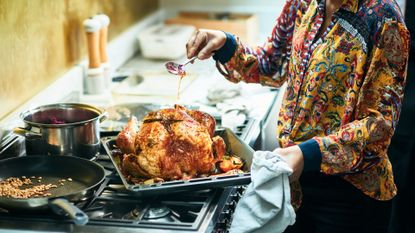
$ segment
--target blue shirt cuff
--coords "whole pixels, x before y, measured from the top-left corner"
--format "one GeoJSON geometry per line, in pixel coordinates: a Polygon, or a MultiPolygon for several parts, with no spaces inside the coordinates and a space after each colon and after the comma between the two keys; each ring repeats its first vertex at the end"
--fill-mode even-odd
{"type": "Polygon", "coordinates": [[[320,171],[320,167],[322,158],[322,155],[320,150],[319,145],[316,140],[312,139],[306,140],[308,141],[303,142],[298,145],[300,148],[303,154],[304,162],[304,167],[303,171],[320,171]]]}
{"type": "Polygon", "coordinates": [[[213,59],[222,63],[223,64],[224,64],[229,61],[234,54],[236,50],[237,44],[235,37],[231,34],[225,32],[226,36],[226,41],[224,45],[219,49],[217,50],[213,56],[213,59]]]}

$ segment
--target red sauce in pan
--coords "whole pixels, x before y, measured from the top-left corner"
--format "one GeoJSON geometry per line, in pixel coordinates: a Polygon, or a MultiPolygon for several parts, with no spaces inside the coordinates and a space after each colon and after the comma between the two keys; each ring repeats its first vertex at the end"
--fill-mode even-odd
{"type": "Polygon", "coordinates": [[[55,116],[51,116],[49,119],[49,122],[47,123],[52,124],[65,124],[66,122],[62,120],[60,120],[56,117],[55,116]]]}

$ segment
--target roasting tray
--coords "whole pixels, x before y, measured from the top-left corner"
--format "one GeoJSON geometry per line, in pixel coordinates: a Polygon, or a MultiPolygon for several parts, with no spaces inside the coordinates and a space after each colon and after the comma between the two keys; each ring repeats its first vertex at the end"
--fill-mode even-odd
{"type": "Polygon", "coordinates": [[[106,151],[114,165],[126,189],[138,195],[142,195],[158,193],[160,194],[167,193],[185,191],[218,187],[235,186],[249,184],[250,182],[250,169],[254,152],[252,148],[235,135],[229,128],[222,128],[215,131],[215,135],[221,136],[225,140],[227,153],[231,153],[240,157],[244,160],[244,166],[242,167],[243,173],[234,175],[227,175],[199,178],[195,178],[188,180],[180,180],[168,181],[151,184],[135,184],[128,181],[121,171],[120,166],[120,161],[115,144],[116,140],[116,136],[110,137],[105,137],[101,138],[102,143],[106,151]]]}

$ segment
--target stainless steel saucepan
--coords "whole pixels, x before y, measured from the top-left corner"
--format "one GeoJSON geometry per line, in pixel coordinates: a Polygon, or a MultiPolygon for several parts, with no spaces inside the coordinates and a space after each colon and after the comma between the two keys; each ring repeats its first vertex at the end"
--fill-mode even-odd
{"type": "Polygon", "coordinates": [[[26,148],[28,154],[72,155],[82,157],[91,158],[99,152],[100,144],[100,123],[108,117],[108,113],[90,105],[75,103],[60,103],[58,104],[45,105],[23,112],[20,116],[25,123],[25,127],[18,127],[14,129],[15,133],[26,137],[26,148]]]}

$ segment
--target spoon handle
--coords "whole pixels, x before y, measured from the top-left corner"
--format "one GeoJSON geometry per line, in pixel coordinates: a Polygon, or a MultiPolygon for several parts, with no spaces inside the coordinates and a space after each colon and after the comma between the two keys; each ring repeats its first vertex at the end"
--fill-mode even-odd
{"type": "Polygon", "coordinates": [[[184,66],[191,62],[192,62],[197,59],[197,56],[195,56],[193,57],[184,63],[182,66],[184,66]]]}

